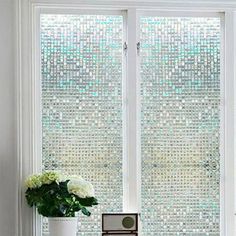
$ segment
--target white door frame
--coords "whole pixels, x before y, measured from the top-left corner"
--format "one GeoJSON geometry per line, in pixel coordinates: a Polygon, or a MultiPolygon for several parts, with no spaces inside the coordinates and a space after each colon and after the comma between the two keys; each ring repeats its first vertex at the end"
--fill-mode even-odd
{"type": "MultiPolygon", "coordinates": [[[[225,184],[222,193],[224,195],[225,223],[225,228],[222,232],[222,236],[232,236],[236,234],[235,227],[235,175],[234,170],[236,166],[234,159],[234,152],[236,141],[234,138],[235,125],[235,111],[234,92],[236,88],[235,77],[236,68],[235,57],[236,53],[235,40],[236,19],[234,11],[236,11],[236,4],[212,3],[181,3],[183,2],[170,3],[162,1],[156,2],[124,2],[114,1],[112,4],[106,1],[100,1],[92,0],[88,1],[72,0],[19,0],[18,7],[18,32],[17,36],[18,40],[17,47],[18,51],[17,64],[17,77],[18,139],[18,228],[18,236],[39,236],[40,228],[37,223],[38,219],[37,214],[26,206],[24,197],[23,180],[30,174],[37,171],[41,164],[39,156],[41,145],[41,135],[37,125],[40,121],[39,113],[40,109],[40,103],[36,98],[40,96],[38,89],[40,79],[39,66],[39,59],[35,56],[39,53],[38,49],[33,42],[38,42],[34,35],[38,35],[38,30],[35,26],[35,22],[38,16],[38,10],[43,8],[51,10],[57,8],[59,11],[66,8],[69,11],[76,11],[82,9],[127,10],[128,14],[127,23],[130,28],[137,29],[137,10],[160,11],[168,11],[172,14],[178,10],[182,12],[196,11],[207,12],[221,12],[225,14],[225,55],[222,59],[225,63],[224,70],[225,84],[222,85],[224,89],[225,99],[222,105],[225,109],[224,117],[225,125],[224,130],[225,134],[221,141],[225,147],[225,174],[222,180],[225,184]]],[[[127,136],[128,144],[126,144],[127,152],[130,157],[126,163],[126,167],[130,176],[125,176],[126,180],[125,188],[132,190],[124,192],[127,200],[124,205],[124,211],[136,211],[140,209],[139,198],[140,186],[138,183],[140,179],[140,152],[135,147],[140,145],[139,135],[136,125],[139,126],[139,122],[131,122],[139,120],[139,106],[129,106],[129,102],[135,104],[139,99],[139,86],[136,80],[138,73],[138,58],[136,54],[136,42],[138,42],[138,31],[128,31],[128,48],[129,52],[127,60],[128,64],[127,73],[131,78],[126,85],[126,91],[130,91],[130,88],[134,88],[132,93],[127,93],[126,119],[128,122],[126,129],[126,134],[132,134],[127,136]],[[139,159],[137,163],[135,159],[137,155],[139,159]]]]}

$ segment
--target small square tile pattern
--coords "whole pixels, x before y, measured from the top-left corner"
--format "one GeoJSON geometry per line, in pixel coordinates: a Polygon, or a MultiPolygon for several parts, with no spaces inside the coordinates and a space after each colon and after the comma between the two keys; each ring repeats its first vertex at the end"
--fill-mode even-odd
{"type": "MultiPolygon", "coordinates": [[[[141,17],[141,100],[142,104],[141,125],[142,165],[142,223],[144,236],[170,235],[219,235],[220,207],[220,157],[219,150],[220,108],[220,18],[199,18],[141,17]]],[[[101,233],[101,212],[122,212],[122,45],[123,23],[122,16],[83,15],[79,16],[67,15],[41,15],[42,113],[43,147],[43,169],[61,170],[70,174],[80,174],[94,184],[101,205],[93,209],[93,214],[89,219],[80,215],[78,235],[95,236],[101,233]]],[[[47,223],[44,218],[43,233],[47,234],[47,223]]]]}
{"type": "MultiPolygon", "coordinates": [[[[42,132],[43,138],[42,142],[43,168],[47,170],[59,170],[68,174],[77,174],[92,182],[96,191],[96,195],[99,201],[99,206],[93,208],[91,217],[86,217],[79,213],[78,230],[78,236],[101,236],[101,215],[105,212],[121,212],[123,199],[122,166],[122,75],[123,16],[116,15],[54,15],[41,15],[41,22],[41,50],[42,106],[42,132]]],[[[47,220],[44,218],[43,229],[43,235],[48,233],[47,220]]]]}
{"type": "Polygon", "coordinates": [[[141,41],[141,142],[142,164],[142,216],[143,236],[171,236],[184,235],[193,236],[220,235],[220,153],[219,149],[220,127],[220,18],[194,17],[142,17],[140,21],[141,41]]]}

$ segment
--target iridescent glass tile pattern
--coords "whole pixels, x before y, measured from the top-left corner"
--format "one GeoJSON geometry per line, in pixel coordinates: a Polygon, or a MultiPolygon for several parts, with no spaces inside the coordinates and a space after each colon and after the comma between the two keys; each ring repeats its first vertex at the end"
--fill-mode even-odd
{"type": "Polygon", "coordinates": [[[142,163],[142,214],[143,236],[154,236],[163,235],[167,236],[186,235],[191,236],[220,235],[220,155],[219,151],[220,121],[220,18],[190,17],[186,18],[168,17],[141,17],[141,24],[141,141],[142,163]]]}
{"type": "MultiPolygon", "coordinates": [[[[68,174],[77,174],[82,176],[93,183],[100,205],[93,208],[91,217],[79,216],[79,236],[92,236],[101,235],[101,212],[122,212],[122,197],[123,193],[122,174],[122,62],[123,16],[87,15],[41,15],[41,60],[42,82],[42,122],[43,144],[43,168],[47,170],[59,170],[68,174]]],[[[43,233],[47,234],[47,223],[43,224],[43,233]]]]}

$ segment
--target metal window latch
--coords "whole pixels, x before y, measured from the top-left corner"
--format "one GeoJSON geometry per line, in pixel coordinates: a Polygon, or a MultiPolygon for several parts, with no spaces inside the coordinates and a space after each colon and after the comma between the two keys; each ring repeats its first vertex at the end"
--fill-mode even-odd
{"type": "Polygon", "coordinates": [[[123,49],[126,55],[128,48],[128,46],[126,42],[124,42],[123,49]]]}
{"type": "MultiPolygon", "coordinates": [[[[125,53],[126,55],[128,50],[128,46],[127,42],[124,42],[123,47],[123,49],[125,53]]],[[[139,55],[141,47],[140,42],[138,42],[137,45],[137,54],[139,55]]]]}
{"type": "Polygon", "coordinates": [[[137,53],[139,56],[140,53],[141,45],[139,41],[137,44],[137,53]]]}

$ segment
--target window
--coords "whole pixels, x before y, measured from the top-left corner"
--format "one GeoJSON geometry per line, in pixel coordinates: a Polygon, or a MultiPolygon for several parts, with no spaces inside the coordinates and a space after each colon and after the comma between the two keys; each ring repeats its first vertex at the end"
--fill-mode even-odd
{"type": "MultiPolygon", "coordinates": [[[[233,223],[234,213],[230,206],[233,202],[231,195],[233,172],[233,152],[230,148],[233,132],[230,127],[233,123],[232,118],[233,73],[228,71],[232,65],[229,46],[225,46],[225,34],[228,44],[233,37],[226,27],[234,19],[227,14],[207,12],[146,10],[142,8],[125,10],[119,7],[102,10],[96,10],[92,7],[88,10],[37,5],[32,5],[32,29],[32,47],[27,48],[26,43],[22,41],[33,62],[23,81],[23,99],[26,103],[22,117],[28,117],[23,123],[22,131],[26,130],[26,137],[23,141],[23,154],[28,157],[24,160],[23,176],[36,171],[54,169],[72,174],[80,174],[89,180],[94,184],[100,205],[94,208],[90,219],[80,214],[78,224],[78,235],[94,236],[101,234],[101,212],[140,212],[140,236],[168,235],[229,235],[234,229],[233,223]],[[29,149],[25,141],[30,140],[29,149]]],[[[32,222],[27,223],[21,236],[48,236],[47,221],[32,217],[32,222]]],[[[23,64],[27,67],[26,59],[23,64]]]]}
{"type": "MultiPolygon", "coordinates": [[[[220,233],[220,227],[220,105],[220,44],[221,34],[220,17],[169,17],[141,16],[140,21],[140,39],[141,107],[141,157],[142,161],[141,172],[141,217],[143,225],[143,234],[148,236],[160,233],[179,234],[184,233],[191,234],[220,233]]],[[[79,228],[81,235],[101,235],[101,213],[106,212],[122,212],[123,193],[122,172],[122,116],[122,103],[123,45],[124,41],[123,24],[124,20],[122,15],[57,15],[47,14],[40,17],[42,92],[42,130],[43,134],[42,151],[43,168],[60,170],[72,174],[80,174],[94,183],[100,204],[93,214],[91,218],[80,217],[79,228]]]]}

